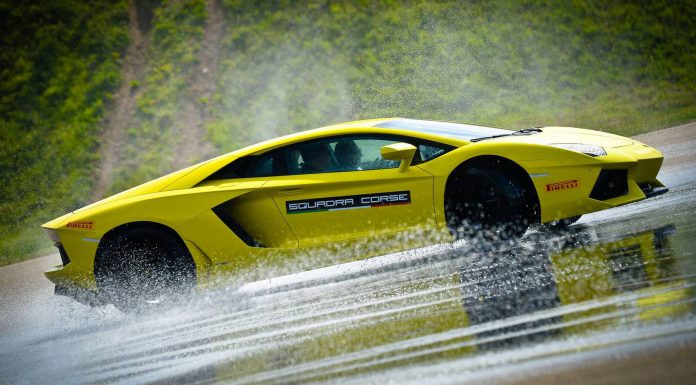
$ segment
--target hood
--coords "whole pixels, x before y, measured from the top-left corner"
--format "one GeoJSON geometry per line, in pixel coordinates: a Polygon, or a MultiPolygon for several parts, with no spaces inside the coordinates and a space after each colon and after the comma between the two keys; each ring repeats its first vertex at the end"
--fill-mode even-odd
{"type": "Polygon", "coordinates": [[[546,145],[557,143],[577,143],[595,145],[605,148],[613,148],[631,145],[635,142],[632,139],[608,133],[598,131],[568,127],[541,127],[542,132],[534,135],[525,135],[506,137],[506,139],[546,145]]]}

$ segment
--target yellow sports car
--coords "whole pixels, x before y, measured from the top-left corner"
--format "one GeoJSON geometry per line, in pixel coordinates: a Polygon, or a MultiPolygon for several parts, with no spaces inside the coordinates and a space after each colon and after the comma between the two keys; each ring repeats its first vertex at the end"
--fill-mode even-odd
{"type": "Polygon", "coordinates": [[[138,303],[156,303],[169,296],[214,284],[219,276],[254,279],[425,245],[485,234],[507,239],[521,236],[531,224],[569,224],[583,214],[633,202],[667,190],[656,178],[663,159],[661,152],[631,139],[601,132],[565,127],[537,127],[514,131],[471,125],[395,118],[351,122],[297,133],[253,145],[164,176],[50,221],[42,226],[61,252],[62,264],[45,275],[56,284],[56,293],[92,303],[106,301],[124,309],[138,303]]]}

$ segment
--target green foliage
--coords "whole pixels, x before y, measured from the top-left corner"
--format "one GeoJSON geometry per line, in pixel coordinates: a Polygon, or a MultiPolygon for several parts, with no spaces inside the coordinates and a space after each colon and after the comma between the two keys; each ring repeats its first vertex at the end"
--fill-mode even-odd
{"type": "Polygon", "coordinates": [[[18,4],[11,2],[0,2],[0,17],[3,21],[0,37],[3,48],[0,52],[0,177],[4,181],[0,186],[0,265],[5,258],[26,254],[46,244],[37,242],[42,233],[37,225],[54,216],[85,204],[91,188],[98,137],[105,106],[120,78],[119,60],[128,41],[126,5],[124,1],[104,1],[96,3],[77,1],[35,1],[18,4]]]}
{"type": "Polygon", "coordinates": [[[121,165],[111,189],[112,194],[171,171],[172,158],[177,155],[171,152],[177,142],[176,118],[188,94],[191,72],[197,62],[207,14],[204,0],[169,1],[155,9],[148,55],[149,61],[142,87],[144,91],[137,98],[137,117],[140,124],[129,132],[129,145],[125,148],[127,161],[121,165]]]}
{"type": "Polygon", "coordinates": [[[627,135],[695,118],[696,61],[696,8],[686,2],[653,2],[637,4],[600,1],[578,2],[535,1],[459,2],[366,2],[315,0],[306,2],[284,1],[258,3],[230,0],[225,3],[230,30],[225,41],[217,105],[216,120],[208,125],[210,140],[221,149],[233,148],[279,134],[348,119],[393,116],[449,120],[519,128],[533,124],[561,124],[608,130],[627,135]]]}

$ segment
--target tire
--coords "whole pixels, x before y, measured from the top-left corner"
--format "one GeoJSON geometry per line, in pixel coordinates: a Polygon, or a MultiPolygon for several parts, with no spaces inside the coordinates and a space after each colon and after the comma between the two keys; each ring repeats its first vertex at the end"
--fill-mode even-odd
{"type": "Polygon", "coordinates": [[[160,308],[168,305],[191,292],[196,283],[195,268],[192,258],[179,239],[174,239],[167,234],[155,229],[140,228],[125,231],[110,240],[99,257],[99,263],[95,267],[96,280],[100,293],[120,310],[128,312],[160,308]]]}
{"type": "Polygon", "coordinates": [[[531,192],[526,185],[503,167],[492,167],[488,165],[475,163],[458,172],[452,183],[448,183],[447,211],[448,225],[454,236],[458,239],[473,239],[483,237],[487,242],[498,240],[515,240],[521,238],[528,228],[537,206],[530,197],[531,192]]]}

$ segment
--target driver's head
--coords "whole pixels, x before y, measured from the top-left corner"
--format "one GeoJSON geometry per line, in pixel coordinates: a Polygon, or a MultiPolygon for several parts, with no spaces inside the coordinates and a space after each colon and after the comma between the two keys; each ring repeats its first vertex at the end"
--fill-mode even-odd
{"type": "Polygon", "coordinates": [[[329,171],[331,167],[331,158],[329,145],[326,143],[314,143],[302,147],[300,150],[303,162],[303,169],[307,171],[329,171]]]}
{"type": "Polygon", "coordinates": [[[344,140],[346,141],[341,141],[336,144],[334,152],[337,160],[340,166],[347,170],[354,170],[358,169],[360,164],[362,155],[360,150],[356,143],[352,140],[344,140]]]}

